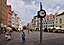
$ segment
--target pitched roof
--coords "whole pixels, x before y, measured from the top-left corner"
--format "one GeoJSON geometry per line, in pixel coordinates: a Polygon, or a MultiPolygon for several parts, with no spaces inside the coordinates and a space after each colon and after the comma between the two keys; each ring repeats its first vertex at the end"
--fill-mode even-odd
{"type": "Polygon", "coordinates": [[[60,16],[64,14],[64,12],[61,13],[56,16],[60,16]]]}

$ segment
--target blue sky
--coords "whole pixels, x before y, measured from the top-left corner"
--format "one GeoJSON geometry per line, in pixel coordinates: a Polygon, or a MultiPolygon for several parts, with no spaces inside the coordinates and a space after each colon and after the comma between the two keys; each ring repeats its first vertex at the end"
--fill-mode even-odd
{"type": "Polygon", "coordinates": [[[14,10],[16,14],[17,12],[18,15],[21,19],[23,23],[23,25],[24,25],[31,21],[32,18],[36,15],[37,15],[37,11],[39,10],[39,3],[42,2],[43,8],[43,10],[44,8],[48,16],[50,13],[55,14],[56,12],[60,13],[64,11],[64,0],[8,0],[7,3],[7,4],[11,4],[12,6],[12,10],[14,10]]]}

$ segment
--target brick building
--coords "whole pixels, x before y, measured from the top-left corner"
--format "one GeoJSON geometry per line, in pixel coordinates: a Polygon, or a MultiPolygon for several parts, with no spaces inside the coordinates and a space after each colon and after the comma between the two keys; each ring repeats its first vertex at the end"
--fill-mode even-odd
{"type": "Polygon", "coordinates": [[[8,16],[7,11],[8,9],[6,4],[7,2],[7,0],[0,0],[0,24],[3,23],[5,25],[7,25],[7,14],[8,16]]]}
{"type": "Polygon", "coordinates": [[[7,13],[8,13],[7,25],[8,26],[12,26],[12,14],[11,5],[6,6],[8,7],[7,13]]]}

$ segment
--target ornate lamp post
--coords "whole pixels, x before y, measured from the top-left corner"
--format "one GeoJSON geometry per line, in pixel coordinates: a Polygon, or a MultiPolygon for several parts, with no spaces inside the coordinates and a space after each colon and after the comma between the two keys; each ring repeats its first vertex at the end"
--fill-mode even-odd
{"type": "Polygon", "coordinates": [[[42,17],[43,19],[46,15],[46,11],[42,9],[42,3],[40,1],[40,10],[38,11],[38,15],[37,15],[40,19],[40,43],[42,43],[42,17]]]}

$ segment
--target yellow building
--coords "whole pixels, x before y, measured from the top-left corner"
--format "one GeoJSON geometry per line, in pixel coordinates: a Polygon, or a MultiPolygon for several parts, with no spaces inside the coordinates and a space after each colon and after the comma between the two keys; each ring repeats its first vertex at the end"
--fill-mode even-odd
{"type": "Polygon", "coordinates": [[[62,12],[62,13],[55,16],[55,20],[54,25],[56,27],[64,28],[64,12],[62,12]]]}
{"type": "Polygon", "coordinates": [[[58,23],[57,25],[57,15],[55,15],[54,20],[54,27],[57,27],[58,23]]]}

